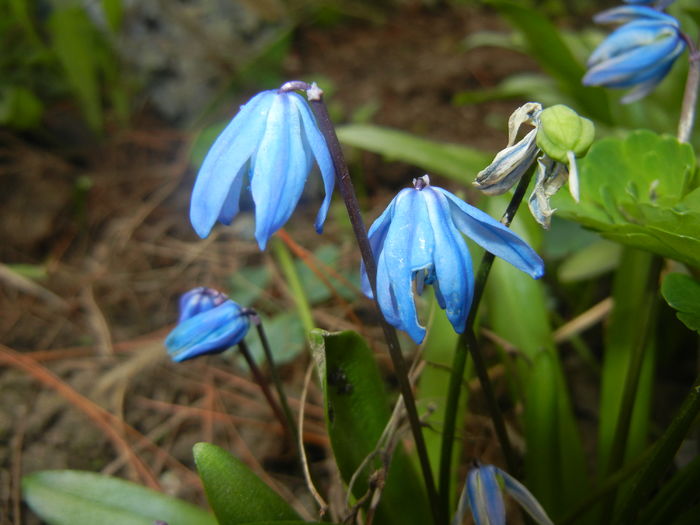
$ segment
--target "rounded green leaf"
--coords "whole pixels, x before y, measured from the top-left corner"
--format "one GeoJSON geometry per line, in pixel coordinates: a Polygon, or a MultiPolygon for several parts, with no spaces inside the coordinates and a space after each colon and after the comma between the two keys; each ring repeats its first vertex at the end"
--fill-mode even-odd
{"type": "Polygon", "coordinates": [[[567,154],[570,150],[578,157],[584,155],[590,147],[594,138],[594,126],[591,120],[582,117],[565,105],[556,105],[545,109],[540,114],[540,121],[537,136],[537,145],[551,158],[563,163],[568,163],[567,154]]]}
{"type": "Polygon", "coordinates": [[[690,329],[700,333],[700,282],[690,276],[678,273],[673,273],[666,276],[662,284],[662,293],[669,305],[677,311],[677,317],[690,329]]]}
{"type": "Polygon", "coordinates": [[[197,443],[193,449],[194,459],[205,489],[208,500],[220,524],[225,525],[245,524],[266,521],[278,522],[300,520],[299,516],[288,503],[239,460],[218,446],[207,443],[197,443]]]}
{"type": "Polygon", "coordinates": [[[151,525],[157,520],[166,522],[170,525],[216,525],[216,521],[212,515],[198,507],[124,480],[95,473],[70,470],[38,471],[22,479],[23,496],[28,505],[42,520],[50,525],[151,525]]]}

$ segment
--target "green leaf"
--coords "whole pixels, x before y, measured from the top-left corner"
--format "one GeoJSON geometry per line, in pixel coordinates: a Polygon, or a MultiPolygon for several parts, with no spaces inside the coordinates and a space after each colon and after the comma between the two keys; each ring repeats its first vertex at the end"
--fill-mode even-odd
{"type": "Polygon", "coordinates": [[[573,98],[578,104],[581,111],[587,115],[603,122],[610,123],[612,119],[608,102],[607,96],[602,88],[582,86],[581,79],[585,73],[585,68],[578,61],[555,26],[538,10],[519,3],[503,0],[490,0],[489,3],[495,7],[511,24],[521,32],[525,39],[530,56],[537,60],[540,66],[557,80],[562,91],[573,98]]]}
{"type": "MultiPolygon", "coordinates": [[[[700,412],[700,375],[695,381],[673,420],[656,443],[650,456],[633,481],[633,487],[621,504],[621,510],[614,523],[621,525],[632,523],[636,523],[635,516],[639,512],[640,503],[646,500],[654,488],[663,477],[673,462],[674,457],[700,412]]],[[[690,509],[694,515],[697,511],[690,509]]]]}
{"type": "Polygon", "coordinates": [[[578,204],[565,192],[560,192],[553,198],[553,205],[561,216],[578,222],[601,233],[604,237],[617,242],[646,250],[696,266],[700,266],[700,189],[696,189],[695,156],[692,147],[669,136],[660,136],[645,130],[638,130],[622,138],[606,138],[594,144],[588,154],[578,161],[581,200],[578,204]]]}
{"type": "Polygon", "coordinates": [[[220,525],[230,525],[254,523],[264,520],[275,522],[291,521],[300,519],[298,515],[283,498],[262,481],[246,466],[239,460],[218,446],[207,443],[197,443],[193,450],[196,465],[204,486],[208,500],[217,518],[220,525]]]}
{"type": "Polygon", "coordinates": [[[480,151],[455,144],[442,143],[421,138],[405,132],[383,127],[367,124],[350,124],[341,126],[336,129],[340,141],[348,145],[358,147],[382,155],[390,160],[397,160],[416,165],[431,174],[436,174],[451,178],[464,184],[470,184],[475,174],[489,164],[492,156],[480,151]]]}
{"type": "MultiPolygon", "coordinates": [[[[624,249],[615,277],[612,295],[615,304],[605,331],[605,344],[602,367],[598,438],[598,465],[601,476],[613,474],[608,469],[612,459],[622,465],[636,457],[644,449],[648,439],[654,367],[656,348],[653,323],[647,328],[644,319],[651,319],[656,291],[651,289],[649,282],[653,280],[655,257],[648,253],[636,250],[624,249]],[[632,411],[621,457],[612,458],[615,436],[621,421],[621,414],[628,410],[632,411]],[[626,379],[629,374],[639,374],[633,407],[622,407],[626,379]],[[644,352],[641,360],[634,359],[638,351],[644,352]],[[635,363],[641,368],[633,370],[635,363]],[[639,338],[648,335],[643,341],[639,338]]],[[[622,491],[627,490],[627,484],[622,486],[622,491]]]]}
{"type": "Polygon", "coordinates": [[[663,296],[669,305],[677,311],[677,317],[690,329],[700,333],[700,282],[690,276],[678,273],[674,273],[666,276],[663,282],[661,290],[663,296]]]}
{"type": "MultiPolygon", "coordinates": [[[[524,409],[523,418],[527,448],[525,456],[525,480],[528,487],[544,507],[555,519],[576,503],[586,491],[587,481],[584,454],[562,368],[552,337],[552,332],[548,316],[549,308],[543,284],[531,278],[502,260],[495,259],[485,293],[487,310],[492,329],[502,338],[515,346],[522,354],[523,358],[518,360],[511,379],[524,397],[524,409]]],[[[533,219],[521,212],[513,223],[513,229],[534,246],[533,219]]],[[[508,201],[503,198],[491,198],[488,212],[493,216],[500,216],[508,201]]]]}
{"type": "Polygon", "coordinates": [[[63,7],[53,11],[48,24],[52,39],[52,46],[65,72],[68,81],[79,100],[86,118],[91,127],[96,130],[100,129],[102,124],[102,109],[100,97],[98,77],[100,68],[101,50],[95,41],[94,28],[84,10],[78,7],[63,7]]]}
{"type": "Polygon", "coordinates": [[[11,86],[0,93],[0,124],[6,125],[20,129],[30,129],[39,125],[43,111],[43,104],[36,95],[27,89],[20,86],[11,86]]]}
{"type": "MultiPolygon", "coordinates": [[[[368,455],[374,451],[390,417],[389,402],[372,352],[363,339],[356,333],[351,331],[332,333],[314,329],[310,335],[310,343],[322,386],[328,431],[336,461],[344,481],[348,483],[355,472],[368,455]]],[[[399,446],[396,450],[389,470],[381,502],[377,510],[376,522],[384,524],[431,523],[431,517],[424,488],[410,460],[399,446]]],[[[368,489],[367,477],[382,464],[378,456],[374,461],[370,461],[353,486],[353,494],[359,499],[368,489]]]]}
{"type": "Polygon", "coordinates": [[[591,279],[599,276],[615,269],[619,262],[621,252],[621,248],[618,244],[603,240],[598,240],[580,250],[575,252],[564,261],[559,268],[557,274],[560,282],[565,283],[591,279]]]}
{"type": "MultiPolygon", "coordinates": [[[[700,457],[697,457],[684,467],[668,482],[664,485],[647,506],[643,510],[638,525],[665,525],[671,522],[680,515],[681,511],[694,501],[697,494],[697,490],[700,485],[700,457]]],[[[697,519],[694,523],[698,523],[697,519]]]]}
{"type": "Polygon", "coordinates": [[[198,507],[135,484],[116,478],[89,472],[69,470],[35,472],[22,479],[23,497],[32,510],[45,522],[51,525],[152,525],[155,520],[162,520],[171,525],[216,525],[216,521],[212,515],[198,507]]]}
{"type": "MultiPolygon", "coordinates": [[[[423,357],[427,365],[420,376],[416,393],[419,413],[429,414],[424,420],[425,427],[423,432],[429,459],[433,472],[439,472],[440,455],[442,444],[442,435],[441,431],[445,417],[446,393],[450,378],[450,369],[458,337],[444,312],[438,306],[433,293],[431,296],[433,315],[423,347],[423,357]]],[[[453,460],[450,486],[454,487],[460,485],[457,479],[463,444],[460,440],[454,440],[452,459],[453,460]]],[[[457,413],[461,419],[466,410],[469,391],[463,385],[457,413]]],[[[469,360],[464,375],[465,385],[472,374],[469,360]]]]}

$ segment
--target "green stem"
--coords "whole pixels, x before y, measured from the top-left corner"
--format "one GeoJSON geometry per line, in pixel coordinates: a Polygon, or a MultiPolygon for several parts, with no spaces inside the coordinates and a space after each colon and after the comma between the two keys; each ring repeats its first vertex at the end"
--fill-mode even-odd
{"type": "MultiPolygon", "coordinates": [[[[662,260],[658,257],[652,257],[646,272],[644,290],[637,309],[639,329],[636,333],[628,366],[624,384],[607,465],[605,474],[609,475],[619,470],[624,463],[635,401],[638,391],[640,378],[647,345],[647,340],[655,309],[658,281],[662,260]]],[[[608,522],[614,510],[617,491],[612,490],[603,505],[603,522],[608,522]]]]}
{"type": "MultiPolygon", "coordinates": [[[[476,342],[473,327],[478,308],[494,258],[493,254],[486,252],[481,261],[475,280],[474,293],[469,315],[455,351],[447,394],[440,461],[439,484],[440,500],[443,512],[448,512],[451,492],[450,481],[453,447],[459,401],[461,393],[463,375],[467,360],[467,353],[471,354],[476,372],[480,382],[501,448],[509,470],[515,472],[516,462],[507,433],[506,426],[490,381],[485,361],[476,342]]],[[[532,175],[532,171],[522,177],[501,220],[504,225],[509,227],[523,199],[532,175]]]]}
{"type": "Polygon", "coordinates": [[[315,328],[311,309],[292,258],[286,246],[278,239],[274,239],[272,245],[273,250],[276,255],[286,281],[290,288],[291,293],[296,304],[305,332],[309,332],[315,328]]]}
{"type": "Polygon", "coordinates": [[[614,523],[622,524],[635,523],[635,516],[655,486],[663,477],[668,468],[672,464],[675,454],[700,411],[700,376],[698,376],[674,419],[654,447],[652,454],[636,478],[632,489],[621,505],[621,510],[614,523]]]}

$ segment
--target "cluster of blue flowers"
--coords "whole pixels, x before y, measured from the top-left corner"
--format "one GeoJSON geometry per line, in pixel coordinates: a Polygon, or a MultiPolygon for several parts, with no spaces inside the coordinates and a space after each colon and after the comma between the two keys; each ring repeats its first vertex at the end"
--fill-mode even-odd
{"type": "MultiPolygon", "coordinates": [[[[244,105],[214,143],[200,168],[191,199],[190,218],[196,232],[206,238],[217,221],[228,225],[238,213],[242,190],[250,190],[255,206],[256,238],[261,249],[265,249],[271,235],[284,225],[296,207],[314,164],[318,165],[327,192],[316,219],[316,229],[320,232],[327,214],[334,185],[335,171],[327,143],[306,100],[295,91],[301,83],[291,81],[278,90],[263,91],[244,105]]],[[[543,274],[543,261],[521,238],[497,221],[443,189],[431,186],[426,176],[415,181],[414,189],[402,190],[370,229],[369,238],[378,263],[377,300],[388,323],[407,332],[417,343],[423,340],[426,330],[418,323],[414,299],[414,284],[419,295],[425,284],[433,284],[439,302],[457,332],[463,332],[473,293],[473,273],[471,260],[462,232],[480,245],[536,278],[543,274]]],[[[198,288],[183,296],[179,324],[165,342],[173,359],[180,361],[208,353],[217,353],[238,342],[245,336],[250,322],[241,307],[216,292],[198,288]]],[[[363,290],[370,298],[373,294],[363,265],[363,290]]]]}
{"type": "Polygon", "coordinates": [[[614,88],[634,88],[620,100],[624,103],[634,102],[648,95],[667,75],[676,59],[686,49],[686,42],[678,21],[672,16],[663,12],[662,8],[670,2],[656,2],[633,0],[624,0],[630,4],[656,4],[656,6],[646,5],[631,5],[614,8],[602,12],[595,17],[595,21],[602,24],[623,24],[608,36],[589,58],[588,71],[583,79],[583,84],[604,86],[614,88]]]}

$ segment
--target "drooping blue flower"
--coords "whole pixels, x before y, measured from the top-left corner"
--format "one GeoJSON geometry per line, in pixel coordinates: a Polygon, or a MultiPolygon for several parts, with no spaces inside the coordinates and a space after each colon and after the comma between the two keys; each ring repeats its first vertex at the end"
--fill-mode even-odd
{"type": "Polygon", "coordinates": [[[623,25],[611,33],[591,55],[588,62],[588,70],[583,79],[583,84],[605,86],[615,88],[634,88],[620,100],[625,104],[641,99],[648,94],[660,83],[670,70],[677,57],[685,50],[686,43],[682,35],[678,21],[673,17],[654,8],[642,5],[631,5],[614,8],[603,12],[594,17],[597,23],[622,23],[623,25]]]}
{"type": "MultiPolygon", "coordinates": [[[[443,188],[430,186],[428,175],[414,180],[414,188],[402,189],[368,231],[371,246],[377,263],[377,299],[382,312],[388,323],[407,332],[417,344],[423,340],[426,330],[418,322],[414,298],[414,285],[419,295],[425,284],[432,284],[439,304],[458,333],[463,332],[473,296],[474,278],[471,259],[462,232],[488,251],[504,259],[536,279],[544,273],[542,260],[520,237],[487,214],[471,206],[443,188]]],[[[372,298],[372,290],[363,264],[362,271],[362,287],[365,294],[372,298]]]]}
{"type": "Polygon", "coordinates": [[[239,342],[245,337],[250,325],[249,314],[239,305],[220,292],[209,288],[200,287],[183,294],[180,300],[180,315],[177,325],[166,338],[165,345],[173,361],[180,362],[202,355],[220,353],[239,342]]]}
{"type": "Polygon", "coordinates": [[[524,485],[504,471],[492,465],[478,465],[469,471],[463,492],[452,525],[458,525],[462,523],[466,510],[470,508],[476,525],[506,525],[506,515],[503,497],[503,490],[516,500],[535,522],[541,525],[552,525],[552,521],[539,503],[524,485]]]}
{"type": "Polygon", "coordinates": [[[256,237],[261,250],[265,248],[270,236],[285,224],[290,217],[302,195],[306,180],[315,162],[319,166],[326,193],[315,222],[316,231],[320,232],[327,214],[334,185],[333,163],[325,140],[305,99],[297,93],[282,89],[261,92],[245,104],[216,140],[206,156],[197,176],[191,199],[190,218],[196,232],[202,238],[208,236],[216,221],[229,225],[238,212],[241,192],[245,187],[251,191],[255,207],[256,237]]]}

